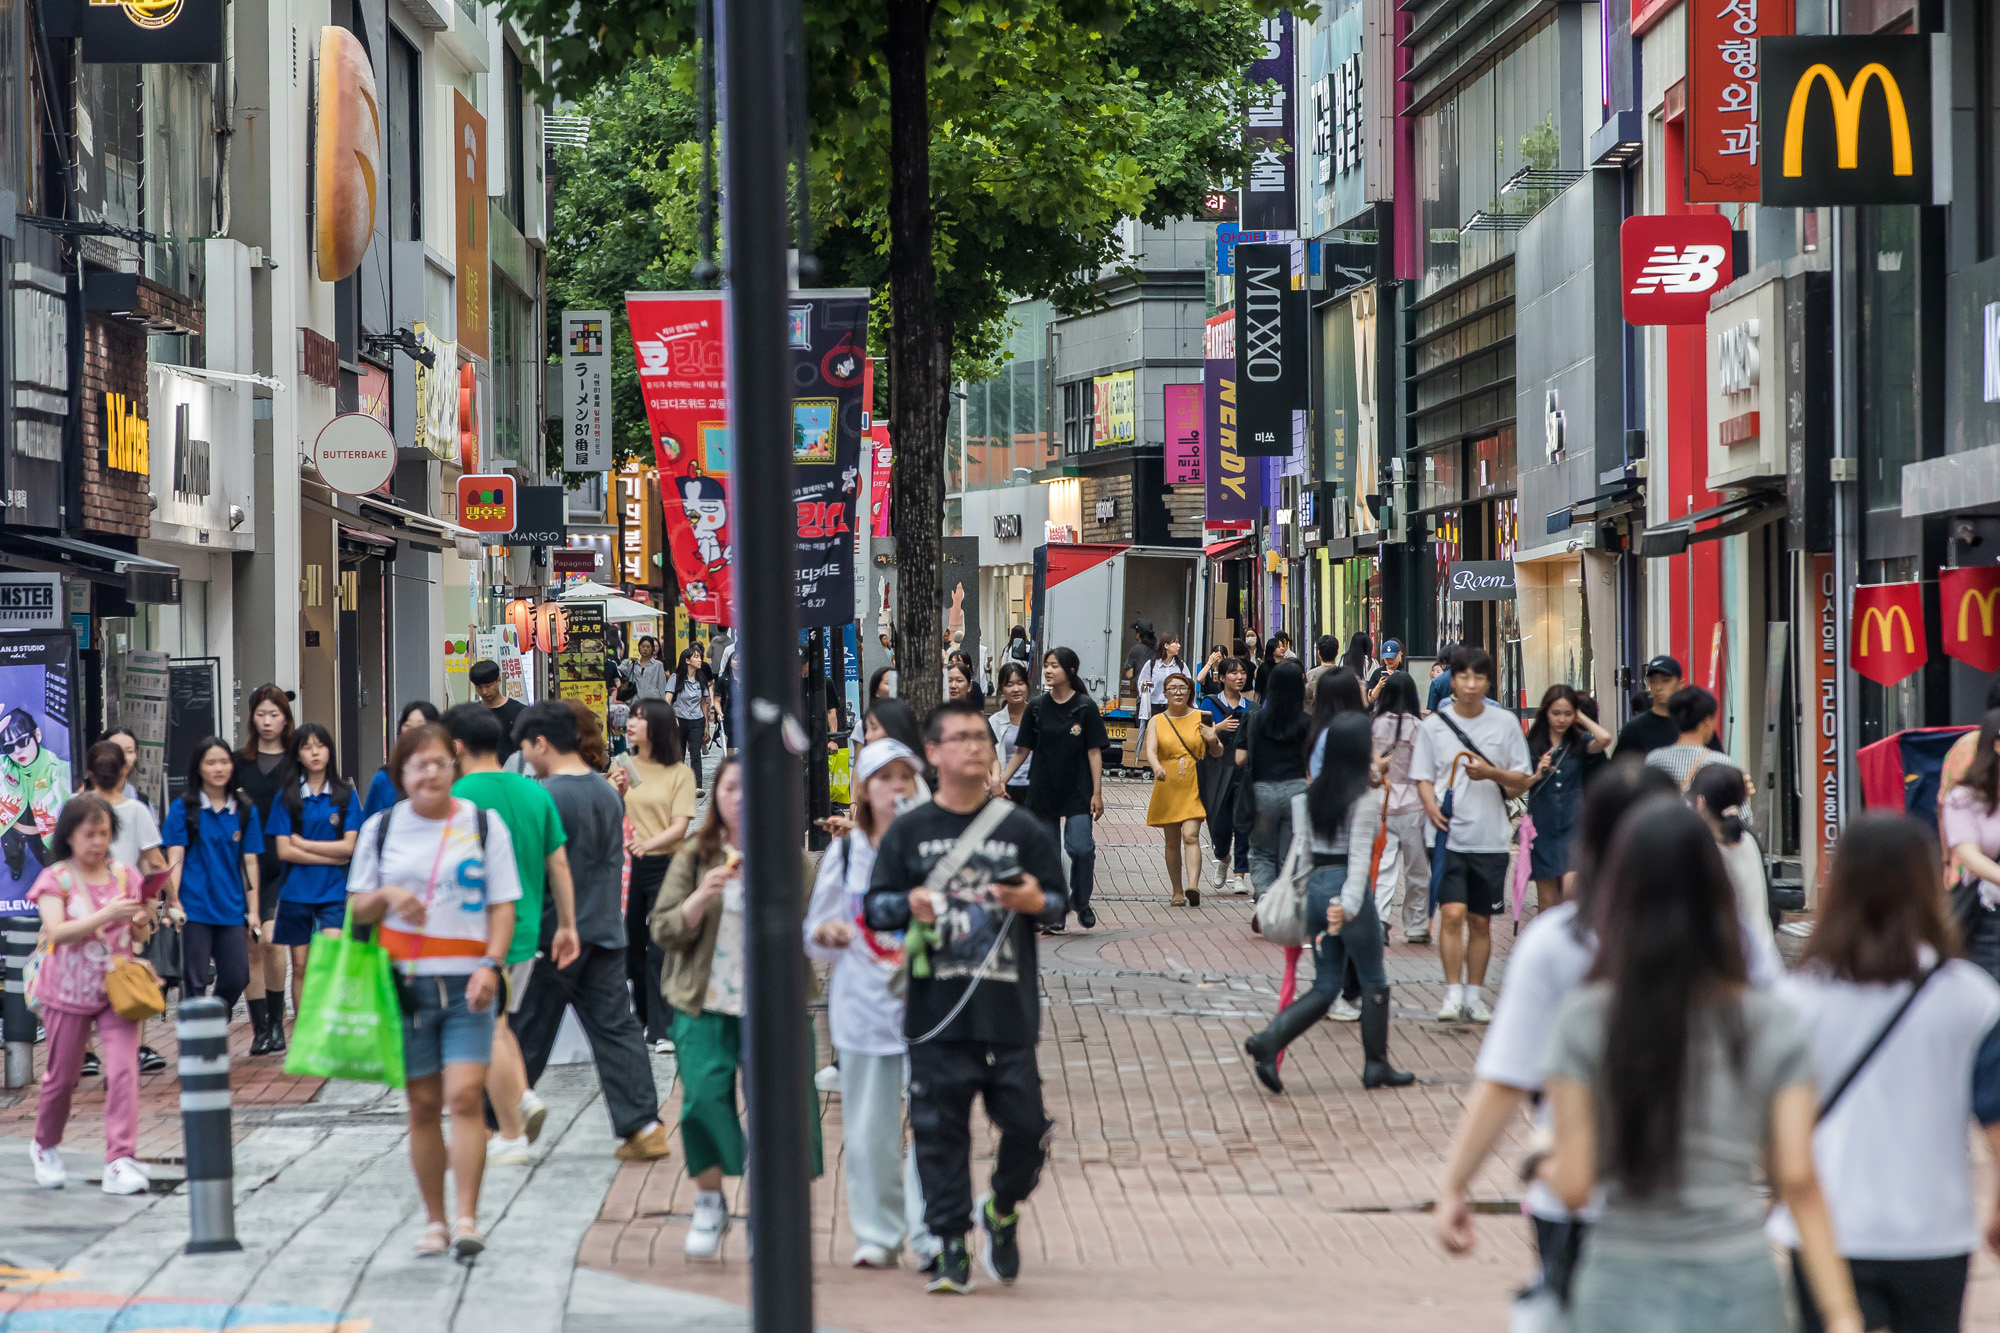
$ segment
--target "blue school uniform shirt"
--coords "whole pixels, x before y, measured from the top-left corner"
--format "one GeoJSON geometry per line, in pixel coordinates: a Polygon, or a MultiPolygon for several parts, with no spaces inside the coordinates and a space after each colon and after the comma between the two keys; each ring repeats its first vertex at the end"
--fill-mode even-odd
{"type": "MultiPolygon", "coordinates": [[[[337,841],[350,831],[358,831],[363,823],[361,798],[350,789],[345,812],[337,812],[330,794],[313,795],[301,782],[301,828],[295,829],[284,794],[274,797],[264,833],[270,836],[293,835],[309,841],[337,841]],[[336,824],[336,813],[342,816],[336,824]]],[[[348,866],[311,865],[287,862],[279,899],[284,902],[316,904],[345,900],[348,866]]]]}
{"type": "Polygon", "coordinates": [[[185,802],[178,800],[170,801],[162,834],[162,847],[187,847],[182,870],[181,903],[190,920],[213,926],[244,925],[247,905],[240,857],[264,852],[265,843],[257,822],[254,804],[245,801],[240,819],[234,802],[227,803],[219,813],[200,798],[197,835],[191,845],[185,820],[185,802]]]}
{"type": "Polygon", "coordinates": [[[391,808],[401,799],[385,767],[378,770],[370,784],[362,808],[362,821],[391,808]]]}

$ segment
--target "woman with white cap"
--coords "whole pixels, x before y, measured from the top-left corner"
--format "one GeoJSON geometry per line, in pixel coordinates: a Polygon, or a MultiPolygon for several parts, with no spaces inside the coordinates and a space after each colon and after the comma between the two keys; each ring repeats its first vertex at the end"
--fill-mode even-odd
{"type": "Polygon", "coordinates": [[[828,992],[829,1027],[838,1056],[849,1217],[858,1245],[852,1261],[857,1268],[895,1268],[906,1242],[921,1267],[942,1248],[924,1225],[924,1205],[913,1155],[904,1153],[903,1132],[908,1075],[902,998],[889,990],[903,960],[901,933],[871,931],[861,922],[862,902],[872,874],[881,837],[902,809],[920,800],[919,761],[908,745],[884,738],[864,746],[855,767],[852,817],[855,827],[823,854],[803,925],[808,956],[834,964],[828,992]]]}

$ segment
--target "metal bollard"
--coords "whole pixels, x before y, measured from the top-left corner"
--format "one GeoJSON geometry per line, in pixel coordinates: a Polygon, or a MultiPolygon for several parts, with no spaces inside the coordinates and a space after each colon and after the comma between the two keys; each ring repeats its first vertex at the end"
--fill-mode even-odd
{"type": "Polygon", "coordinates": [[[193,1254],[242,1250],[234,1230],[230,1076],[227,1046],[228,1008],[219,998],[199,997],[182,1001],[176,1009],[187,1190],[190,1202],[191,1236],[184,1253],[193,1254]]]}
{"type": "Polygon", "coordinates": [[[33,1051],[37,1022],[35,1014],[28,1006],[25,991],[25,967],[37,941],[41,922],[38,917],[24,916],[0,916],[0,954],[4,954],[5,997],[0,1002],[0,1032],[4,1032],[5,1050],[4,1087],[11,1088],[27,1086],[33,1080],[33,1051]]]}

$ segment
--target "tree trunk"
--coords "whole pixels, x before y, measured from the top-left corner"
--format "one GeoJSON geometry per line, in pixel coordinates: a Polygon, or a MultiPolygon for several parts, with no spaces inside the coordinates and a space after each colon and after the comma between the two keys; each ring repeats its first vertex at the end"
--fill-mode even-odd
{"type": "Polygon", "coordinates": [[[940,544],[944,506],[944,407],[949,401],[949,345],[938,325],[929,164],[930,133],[927,76],[929,56],[929,0],[888,0],[887,60],[890,85],[891,147],[889,282],[893,323],[888,338],[890,421],[894,450],[891,504],[898,565],[897,644],[898,692],[922,720],[940,701],[942,693],[940,544]]]}

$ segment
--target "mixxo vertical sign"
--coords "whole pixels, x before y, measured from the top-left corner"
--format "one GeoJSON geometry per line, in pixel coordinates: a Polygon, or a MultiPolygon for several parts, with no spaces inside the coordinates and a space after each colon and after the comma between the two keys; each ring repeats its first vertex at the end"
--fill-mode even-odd
{"type": "Polygon", "coordinates": [[[610,315],[608,311],[563,311],[561,326],[562,348],[562,391],[563,467],[571,472],[606,472],[612,467],[610,342],[610,315]]]}
{"type": "Polygon", "coordinates": [[[1691,202],[1756,202],[1759,197],[1761,39],[1789,35],[1793,28],[1793,0],[1715,0],[1686,7],[1688,38],[1686,93],[1686,198],[1691,202]]]}
{"type": "Polygon", "coordinates": [[[1238,452],[1263,457],[1287,457],[1293,453],[1293,412],[1307,407],[1306,346],[1306,296],[1291,243],[1237,246],[1236,416],[1238,452]]]}
{"type": "Polygon", "coordinates": [[[1297,228],[1297,153],[1292,94],[1294,83],[1294,20],[1288,11],[1262,19],[1262,57],[1251,64],[1245,78],[1250,91],[1247,135],[1252,148],[1252,160],[1242,188],[1240,219],[1242,229],[1291,231],[1297,228]]]}

